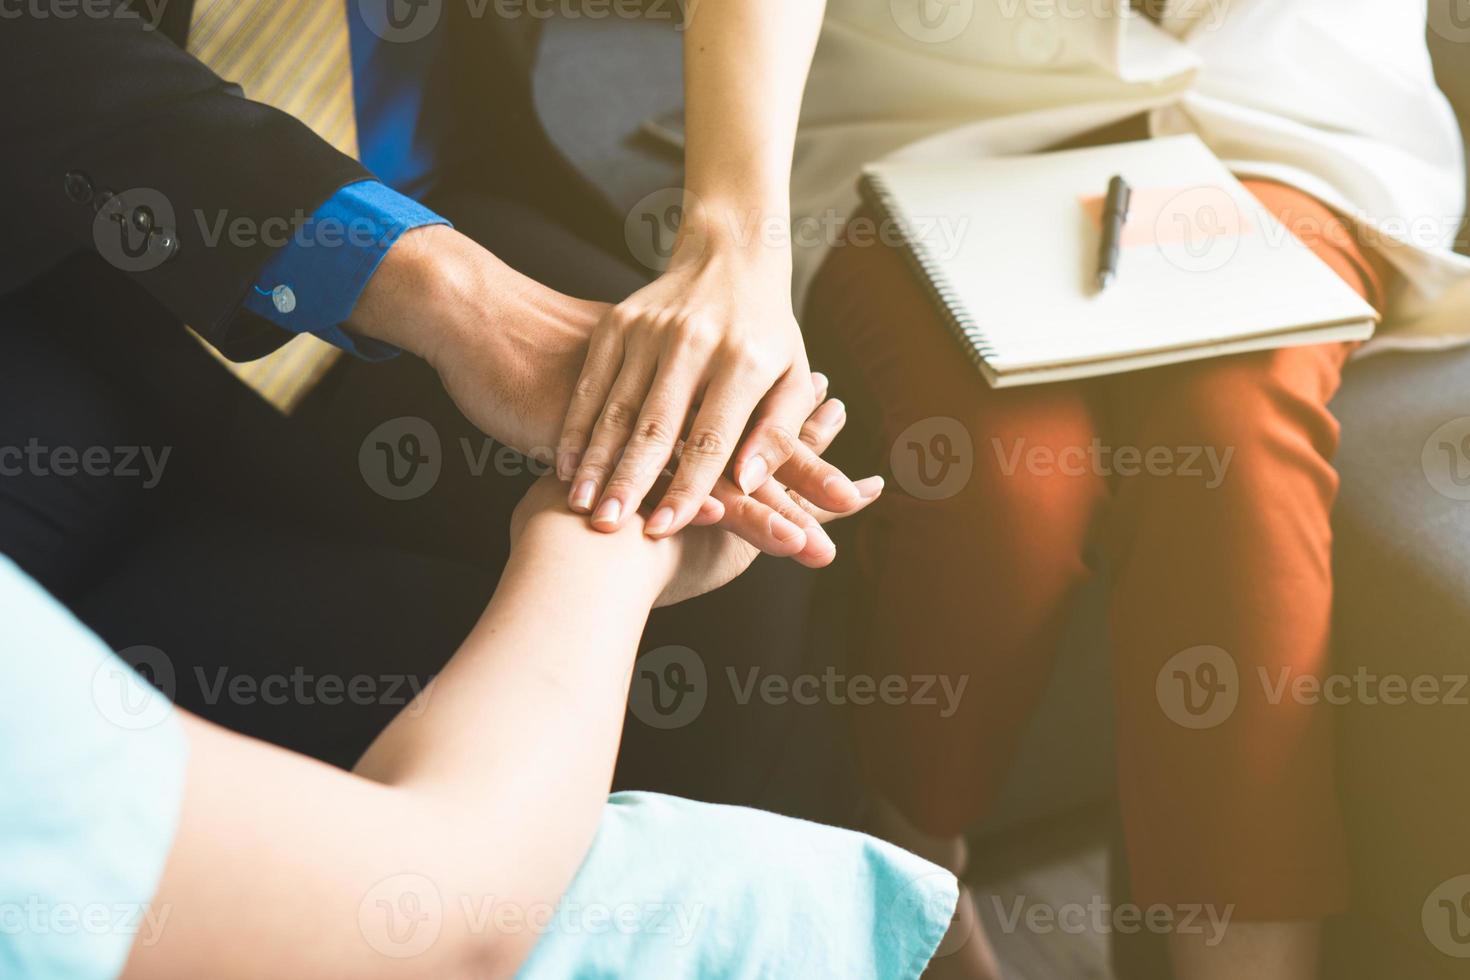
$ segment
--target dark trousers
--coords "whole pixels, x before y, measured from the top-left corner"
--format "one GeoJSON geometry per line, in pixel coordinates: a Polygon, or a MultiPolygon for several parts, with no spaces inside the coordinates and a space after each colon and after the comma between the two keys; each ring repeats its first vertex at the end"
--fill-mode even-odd
{"type": "MultiPolygon", "coordinates": [[[[279,417],[216,362],[148,295],[89,256],[80,256],[0,302],[0,548],[183,706],[222,725],[346,766],[447,659],[484,607],[506,558],[508,514],[533,476],[524,460],[486,438],[461,418],[426,365],[407,354],[382,365],[342,360],[291,419],[279,417]],[[426,428],[438,439],[439,476],[409,500],[391,481],[409,478],[398,439],[426,428]]],[[[704,669],[705,705],[690,718],[629,713],[617,784],[766,807],[835,822],[847,819],[856,798],[830,706],[765,699],[746,685],[750,678],[821,671],[808,657],[804,633],[810,578],[793,564],[759,562],[751,573],[719,593],[654,615],[642,644],[645,651],[685,646],[704,669]]],[[[563,292],[615,302],[639,286],[645,277],[528,206],[468,191],[448,192],[429,203],[511,265],[563,292]]],[[[661,667],[635,679],[634,700],[655,701],[666,675],[661,667]]]]}

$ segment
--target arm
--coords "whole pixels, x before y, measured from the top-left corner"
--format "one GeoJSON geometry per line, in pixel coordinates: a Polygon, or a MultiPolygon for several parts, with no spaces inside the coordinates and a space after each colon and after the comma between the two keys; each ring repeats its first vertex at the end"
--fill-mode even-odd
{"type": "Polygon", "coordinates": [[[371,176],[356,162],[338,152],[289,115],[247,99],[142,18],[147,5],[112,5],[111,15],[46,16],[23,9],[0,18],[0,84],[11,95],[1,112],[8,150],[0,156],[0,187],[13,225],[26,230],[0,243],[0,292],[11,290],[77,252],[97,253],[156,297],[163,306],[231,356],[260,356],[289,337],[269,324],[240,310],[256,274],[274,250],[257,236],[241,242],[225,232],[230,223],[242,220],[255,229],[313,211],[342,186],[371,176]],[[104,208],[110,192],[126,206],[120,218],[131,219],[139,205],[151,210],[153,251],[126,263],[100,247],[99,232],[122,232],[104,208]]]}
{"type": "MultiPolygon", "coordinates": [[[[612,535],[589,534],[581,519],[564,510],[559,483],[547,477],[537,484],[516,512],[511,559],[489,608],[446,668],[378,737],[352,775],[188,718],[190,758],[180,827],[152,909],[165,919],[159,942],[135,944],[125,980],[283,975],[299,979],[510,976],[539,938],[524,922],[558,901],[589,849],[611,782],[637,643],[651,604],[679,601],[717,587],[745,570],[757,551],[731,534],[701,526],[664,542],[647,539],[636,519],[612,535]],[[520,912],[521,927],[497,933],[494,908],[509,906],[520,912]]],[[[842,427],[841,413],[828,401],[801,433],[816,452],[824,450],[842,427]]],[[[786,498],[815,521],[834,518],[797,497],[786,498]]],[[[860,484],[861,506],[876,499],[882,485],[875,479],[860,484]]]]}
{"type": "Polygon", "coordinates": [[[557,474],[571,482],[571,506],[594,515],[594,527],[613,529],[638,507],[686,427],[690,430],[678,472],[650,520],[650,532],[667,536],[685,526],[728,465],[746,493],[777,472],[796,489],[827,508],[844,509],[857,499],[851,483],[833,468],[806,464],[798,471],[782,471],[799,446],[796,434],[814,403],[805,382],[808,370],[804,344],[790,305],[789,177],[799,105],[823,13],[822,0],[713,0],[689,5],[684,38],[688,151],[684,216],[668,270],[655,282],[614,309],[598,326],[558,443],[557,474]],[[766,228],[777,228],[781,240],[770,241],[766,228]]]}
{"type": "MultiPolygon", "coordinates": [[[[571,398],[594,329],[612,307],[560,294],[517,272],[465,236],[446,226],[428,226],[406,232],[387,254],[359,298],[347,325],[355,333],[420,355],[436,370],[457,406],[472,423],[497,440],[544,461],[550,461],[560,421],[571,398]]],[[[702,499],[696,510],[770,555],[794,558],[809,566],[827,565],[835,555],[835,546],[820,528],[794,518],[783,491],[771,484],[748,497],[726,477],[719,477],[711,499],[702,499]]],[[[800,443],[795,458],[779,473],[796,488],[821,484],[824,472],[835,472],[808,446],[800,443]]],[[[814,384],[811,375],[805,382],[809,396],[825,397],[825,380],[814,384]]],[[[861,497],[855,491],[843,507],[826,509],[850,510],[861,497]]]]}
{"type": "MultiPolygon", "coordinates": [[[[256,287],[271,289],[296,266],[266,232],[332,205],[344,188],[370,181],[371,175],[287,114],[249,100],[131,10],[113,3],[113,16],[0,16],[0,79],[12,93],[0,115],[17,152],[0,154],[0,188],[18,233],[0,241],[0,292],[7,292],[79,252],[110,259],[99,244],[98,229],[117,235],[146,205],[152,218],[145,261],[117,264],[111,272],[134,280],[177,317],[235,360],[262,356],[289,339],[256,287]],[[227,232],[237,222],[259,233],[239,239],[227,232]]],[[[420,226],[416,218],[387,251],[368,249],[377,266],[365,286],[354,276],[330,312],[307,324],[277,320],[289,329],[314,330],[346,346],[354,341],[330,322],[352,304],[346,324],[354,335],[418,353],[432,364],[466,416],[491,437],[549,460],[593,330],[609,307],[561,295],[519,274],[472,241],[444,226],[420,226]]],[[[771,554],[807,556],[807,537],[768,508],[741,507],[726,525],[771,554]]],[[[349,259],[350,248],[316,251],[316,259],[349,259]]],[[[309,285],[303,288],[300,321],[317,298],[309,285]]]]}
{"type": "Polygon", "coordinates": [[[443,977],[509,976],[537,939],[528,928],[498,934],[486,910],[505,903],[527,915],[557,902],[589,847],[611,780],[633,658],[648,609],[669,575],[673,547],[651,547],[636,530],[610,537],[589,534],[573,514],[541,513],[526,522],[495,598],[445,671],[383,732],[352,775],[189,718],[188,788],[175,845],[153,906],[169,914],[159,944],[134,947],[127,978],[196,977],[443,977]],[[415,924],[409,915],[414,901],[431,917],[415,924]]]}
{"type": "Polygon", "coordinates": [[[341,327],[350,317],[364,289],[399,238],[415,228],[448,224],[445,220],[416,201],[375,180],[358,182],[340,189],[294,232],[259,273],[246,299],[245,309],[293,333],[310,333],[366,360],[382,360],[397,353],[396,349],[364,336],[350,334],[341,327]]]}

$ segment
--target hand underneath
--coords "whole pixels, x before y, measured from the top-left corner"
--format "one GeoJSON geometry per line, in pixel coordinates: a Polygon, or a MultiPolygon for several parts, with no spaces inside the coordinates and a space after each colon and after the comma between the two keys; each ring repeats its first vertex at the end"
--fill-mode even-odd
{"type": "Polygon", "coordinates": [[[458,408],[479,429],[500,442],[549,464],[557,435],[593,330],[611,306],[566,296],[516,272],[471,239],[445,226],[431,226],[408,231],[390,250],[360,298],[348,325],[353,329],[420,355],[435,369],[458,408]]]}
{"type": "MultiPolygon", "coordinates": [[[[577,378],[587,359],[590,336],[612,307],[563,295],[517,273],[475,242],[445,226],[430,226],[405,233],[389,252],[362,295],[349,323],[350,328],[420,355],[434,367],[457,406],[474,425],[499,442],[548,463],[577,378]]],[[[746,495],[726,477],[717,475],[711,495],[696,502],[695,513],[702,521],[716,520],[764,552],[815,567],[829,563],[835,554],[830,538],[775,484],[746,495]]],[[[799,438],[777,477],[810,500],[838,512],[860,499],[855,489],[847,495],[821,492],[829,478],[851,488],[851,483],[799,438]]],[[[843,416],[840,402],[822,406],[820,425],[840,429],[843,416]]],[[[826,380],[819,375],[809,375],[804,398],[814,403],[825,398],[826,380]]]]}
{"type": "MultiPolygon", "coordinates": [[[[674,478],[660,485],[645,531],[655,537],[674,534],[691,522],[732,463],[737,488],[750,494],[785,467],[799,449],[798,432],[815,405],[803,340],[790,306],[790,259],[784,248],[735,243],[730,232],[717,232],[702,212],[686,212],[671,265],[661,277],[604,315],[597,326],[557,443],[557,474],[570,483],[569,503],[575,511],[592,514],[594,528],[614,531],[643,504],[682,442],[674,478]]],[[[851,481],[830,465],[809,457],[804,466],[787,472],[794,489],[818,506],[841,512],[860,499],[851,481]]]]}
{"type": "MultiPolygon", "coordinates": [[[[705,508],[695,516],[690,527],[676,535],[654,538],[643,533],[644,514],[636,513],[608,535],[590,535],[583,522],[565,510],[562,483],[548,475],[537,482],[518,506],[512,520],[511,536],[514,548],[527,540],[530,527],[538,530],[529,536],[549,547],[624,547],[652,560],[662,584],[654,606],[674,604],[719,588],[741,574],[760,552],[745,539],[716,525],[722,509],[705,508]]],[[[738,499],[751,501],[752,510],[787,513],[806,530],[859,512],[879,497],[883,480],[875,476],[855,483],[856,503],[842,513],[823,510],[771,478],[757,491],[758,501],[733,489],[738,499]]],[[[803,427],[799,438],[809,451],[819,454],[826,450],[846,420],[841,411],[821,410],[841,403],[825,402],[803,427]]],[[[665,483],[671,478],[666,472],[660,482],[665,483]]]]}

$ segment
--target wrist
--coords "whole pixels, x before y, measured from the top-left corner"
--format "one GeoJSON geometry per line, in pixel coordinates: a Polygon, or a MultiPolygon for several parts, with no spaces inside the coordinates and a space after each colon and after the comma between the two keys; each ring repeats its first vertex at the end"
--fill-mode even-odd
{"type": "Polygon", "coordinates": [[[445,225],[428,225],[405,232],[388,251],[360,295],[346,325],[354,332],[398,347],[431,361],[435,352],[460,318],[455,315],[473,290],[477,276],[474,259],[479,246],[445,225]]]}
{"type": "Polygon", "coordinates": [[[676,263],[683,255],[694,259],[723,258],[750,267],[789,271],[791,266],[791,225],[789,208],[785,201],[741,200],[699,197],[688,193],[673,258],[676,263]]]}
{"type": "Polygon", "coordinates": [[[614,532],[595,531],[589,527],[585,516],[559,508],[538,511],[527,518],[513,533],[512,553],[532,563],[545,566],[560,581],[569,583],[579,575],[599,584],[593,587],[601,589],[614,582],[625,598],[651,605],[674,578],[680,545],[677,539],[656,540],[644,535],[642,518],[631,520],[614,532]]]}

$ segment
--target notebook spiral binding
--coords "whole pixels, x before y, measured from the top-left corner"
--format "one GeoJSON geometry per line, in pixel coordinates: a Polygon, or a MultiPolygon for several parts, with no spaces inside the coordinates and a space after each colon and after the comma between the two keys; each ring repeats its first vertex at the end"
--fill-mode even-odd
{"type": "Polygon", "coordinates": [[[969,358],[987,376],[991,371],[985,360],[995,353],[985,334],[961,305],[958,296],[943,269],[929,253],[924,245],[910,237],[908,224],[899,211],[894,199],[882,177],[872,173],[864,173],[859,180],[859,192],[864,203],[877,212],[882,220],[895,223],[901,231],[904,243],[903,252],[910,266],[938,308],[950,332],[961,345],[969,358]]]}

